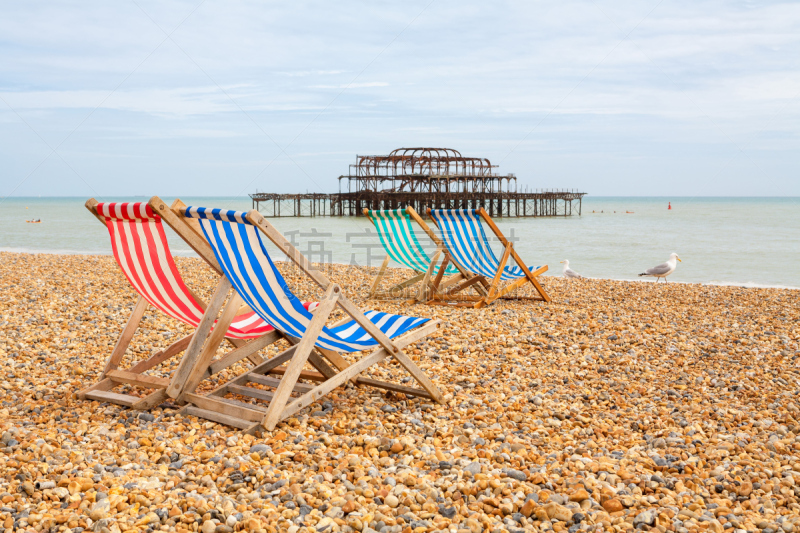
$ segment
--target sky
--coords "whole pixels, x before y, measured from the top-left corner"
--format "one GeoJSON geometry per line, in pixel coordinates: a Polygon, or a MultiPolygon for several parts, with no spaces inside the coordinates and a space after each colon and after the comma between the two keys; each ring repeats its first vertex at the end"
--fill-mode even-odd
{"type": "Polygon", "coordinates": [[[402,146],[454,147],[465,156],[489,158],[499,174],[515,173],[520,187],[577,189],[597,196],[800,196],[800,3],[708,1],[495,1],[248,2],[208,0],[164,2],[132,0],[119,2],[4,2],[0,27],[0,197],[15,196],[239,196],[254,192],[335,192],[357,155],[380,155],[402,146]]]}

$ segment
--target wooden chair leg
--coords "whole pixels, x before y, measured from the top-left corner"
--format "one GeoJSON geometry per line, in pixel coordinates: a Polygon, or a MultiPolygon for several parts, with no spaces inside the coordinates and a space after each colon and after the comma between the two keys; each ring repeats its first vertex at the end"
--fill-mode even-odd
{"type": "Polygon", "coordinates": [[[441,252],[437,251],[434,255],[431,261],[420,286],[417,297],[417,301],[426,301],[428,294],[430,291],[430,280],[437,260],[441,252]]]}
{"type": "Polygon", "coordinates": [[[308,358],[308,362],[327,379],[334,377],[338,372],[332,368],[319,353],[316,349],[312,349],[308,358]]]}
{"type": "Polygon", "coordinates": [[[335,351],[317,347],[316,349],[325,357],[339,370],[343,370],[350,366],[350,364],[340,353],[335,351]]]}
{"type": "Polygon", "coordinates": [[[509,242],[506,246],[501,260],[499,264],[498,269],[492,282],[487,296],[480,306],[476,304],[476,308],[490,303],[496,299],[495,295],[497,291],[500,281],[511,252],[512,244],[509,242]]]}
{"type": "Polygon", "coordinates": [[[122,332],[114,349],[111,355],[107,361],[101,377],[101,380],[109,370],[117,369],[124,355],[141,320],[146,309],[149,304],[144,298],[140,296],[125,327],[122,332]]]}
{"type": "Polygon", "coordinates": [[[368,297],[372,298],[375,294],[381,281],[384,276],[388,266],[390,257],[387,255],[384,260],[380,268],[378,273],[375,278],[369,292],[368,297]]]}
{"type": "Polygon", "coordinates": [[[446,269],[449,263],[449,254],[445,254],[442,263],[432,284],[432,290],[434,294],[438,292],[441,283],[446,269]]]}
{"type": "Polygon", "coordinates": [[[115,383],[111,379],[107,378],[104,378],[91,385],[86,387],[78,392],[77,395],[79,399],[83,400],[87,399],[87,394],[93,391],[108,391],[115,387],[115,383]]]}
{"type": "MultiPolygon", "coordinates": [[[[333,364],[334,367],[340,371],[344,370],[351,365],[339,352],[318,347],[316,347],[316,351],[317,351],[329,361],[333,364]]],[[[354,385],[358,384],[357,380],[358,379],[354,378],[351,380],[354,385]]]]}
{"type": "Polygon", "coordinates": [[[202,350],[193,367],[182,386],[180,393],[176,399],[181,402],[187,392],[193,392],[202,380],[206,373],[216,352],[223,341],[226,333],[239,307],[241,299],[235,291],[231,296],[213,330],[204,343],[202,350]]]}
{"type": "Polygon", "coordinates": [[[167,389],[168,395],[172,398],[177,398],[180,394],[185,383],[195,365],[198,356],[222,306],[232,286],[229,280],[223,276],[220,280],[209,304],[181,361],[172,378],[170,385],[167,389]]]}
{"type": "Polygon", "coordinates": [[[420,368],[403,352],[399,350],[391,354],[411,375],[419,384],[422,388],[426,390],[437,403],[444,404],[444,398],[436,386],[420,368]]]}
{"type": "MultiPolygon", "coordinates": [[[[362,312],[343,295],[339,300],[340,307],[348,314],[368,333],[382,346],[388,350],[398,361],[417,381],[438,403],[444,403],[443,397],[438,389],[419,367],[417,367],[409,357],[402,353],[395,343],[374,324],[366,318],[362,312]]],[[[433,324],[438,324],[438,321],[434,321],[433,324]]]]}
{"type": "Polygon", "coordinates": [[[549,269],[546,265],[538,269],[534,272],[532,272],[527,268],[522,260],[512,246],[512,254],[516,263],[518,264],[525,274],[527,278],[533,285],[544,301],[548,302],[552,301],[550,297],[543,288],[537,279],[538,276],[549,269]]]}
{"type": "Polygon", "coordinates": [[[162,363],[177,354],[185,350],[191,341],[193,333],[179,339],[163,350],[158,352],[147,359],[138,363],[129,369],[130,372],[138,373],[142,373],[162,363]]]}
{"type": "Polygon", "coordinates": [[[152,409],[167,400],[168,396],[164,389],[158,389],[136,402],[131,407],[135,410],[143,410],[141,411],[152,409]]]}
{"type": "Polygon", "coordinates": [[[499,299],[512,292],[523,285],[529,281],[524,277],[517,280],[512,283],[507,284],[503,289],[497,292],[494,299],[495,300],[499,299]]]}
{"type": "Polygon", "coordinates": [[[109,371],[117,369],[127,349],[149,303],[144,298],[140,296],[136,303],[126,324],[111,354],[107,360],[103,370],[97,382],[80,390],[77,394],[79,399],[85,399],[87,393],[97,390],[107,391],[115,386],[110,380],[106,379],[106,375],[109,371]]]}
{"type": "Polygon", "coordinates": [[[262,421],[262,425],[269,430],[274,429],[278,422],[284,418],[283,412],[299,376],[315,344],[316,340],[323,328],[329,316],[335,307],[341,295],[340,287],[336,284],[331,284],[324,295],[322,303],[315,312],[311,321],[306,329],[305,334],[298,344],[290,363],[278,387],[262,421]]]}

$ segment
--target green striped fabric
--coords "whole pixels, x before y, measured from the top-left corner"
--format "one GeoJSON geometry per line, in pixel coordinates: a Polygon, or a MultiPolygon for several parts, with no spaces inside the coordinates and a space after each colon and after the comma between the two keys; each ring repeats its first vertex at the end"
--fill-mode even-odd
{"type": "MultiPolygon", "coordinates": [[[[429,268],[431,260],[421,246],[414,232],[411,219],[404,209],[395,209],[393,210],[370,210],[367,214],[375,226],[379,234],[381,242],[391,259],[417,272],[424,273],[429,268]]],[[[444,271],[449,275],[457,274],[458,270],[450,263],[444,271]]],[[[439,264],[434,269],[434,275],[438,274],[439,264]]]]}

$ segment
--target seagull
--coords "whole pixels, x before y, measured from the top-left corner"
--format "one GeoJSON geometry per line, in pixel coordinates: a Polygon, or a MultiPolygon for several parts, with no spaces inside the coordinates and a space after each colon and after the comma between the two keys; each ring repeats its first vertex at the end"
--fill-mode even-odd
{"type": "Polygon", "coordinates": [[[668,261],[655,267],[649,269],[639,275],[640,277],[645,276],[656,277],[658,282],[658,278],[664,278],[666,284],[666,277],[675,271],[677,265],[676,260],[682,262],[676,253],[672,253],[668,261]]]}
{"type": "Polygon", "coordinates": [[[564,264],[563,270],[563,274],[565,278],[572,279],[585,279],[585,278],[573,270],[569,268],[569,260],[564,260],[560,263],[564,264]]]}

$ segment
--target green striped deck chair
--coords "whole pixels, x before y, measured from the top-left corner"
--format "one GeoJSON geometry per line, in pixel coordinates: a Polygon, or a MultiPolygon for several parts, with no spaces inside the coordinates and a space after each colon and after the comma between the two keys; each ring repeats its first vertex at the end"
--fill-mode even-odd
{"type": "Polygon", "coordinates": [[[432,294],[464,279],[473,277],[450,260],[441,240],[425,223],[412,207],[402,209],[384,210],[372,210],[364,209],[365,216],[369,217],[377,229],[381,242],[387,254],[371,287],[369,297],[375,299],[409,297],[415,301],[427,301],[432,298],[432,294]],[[385,274],[390,259],[414,271],[415,275],[385,291],[377,290],[385,274]],[[414,222],[436,243],[437,248],[433,256],[429,256],[420,243],[414,230],[414,222]],[[417,289],[412,286],[420,284],[417,289]]]}

